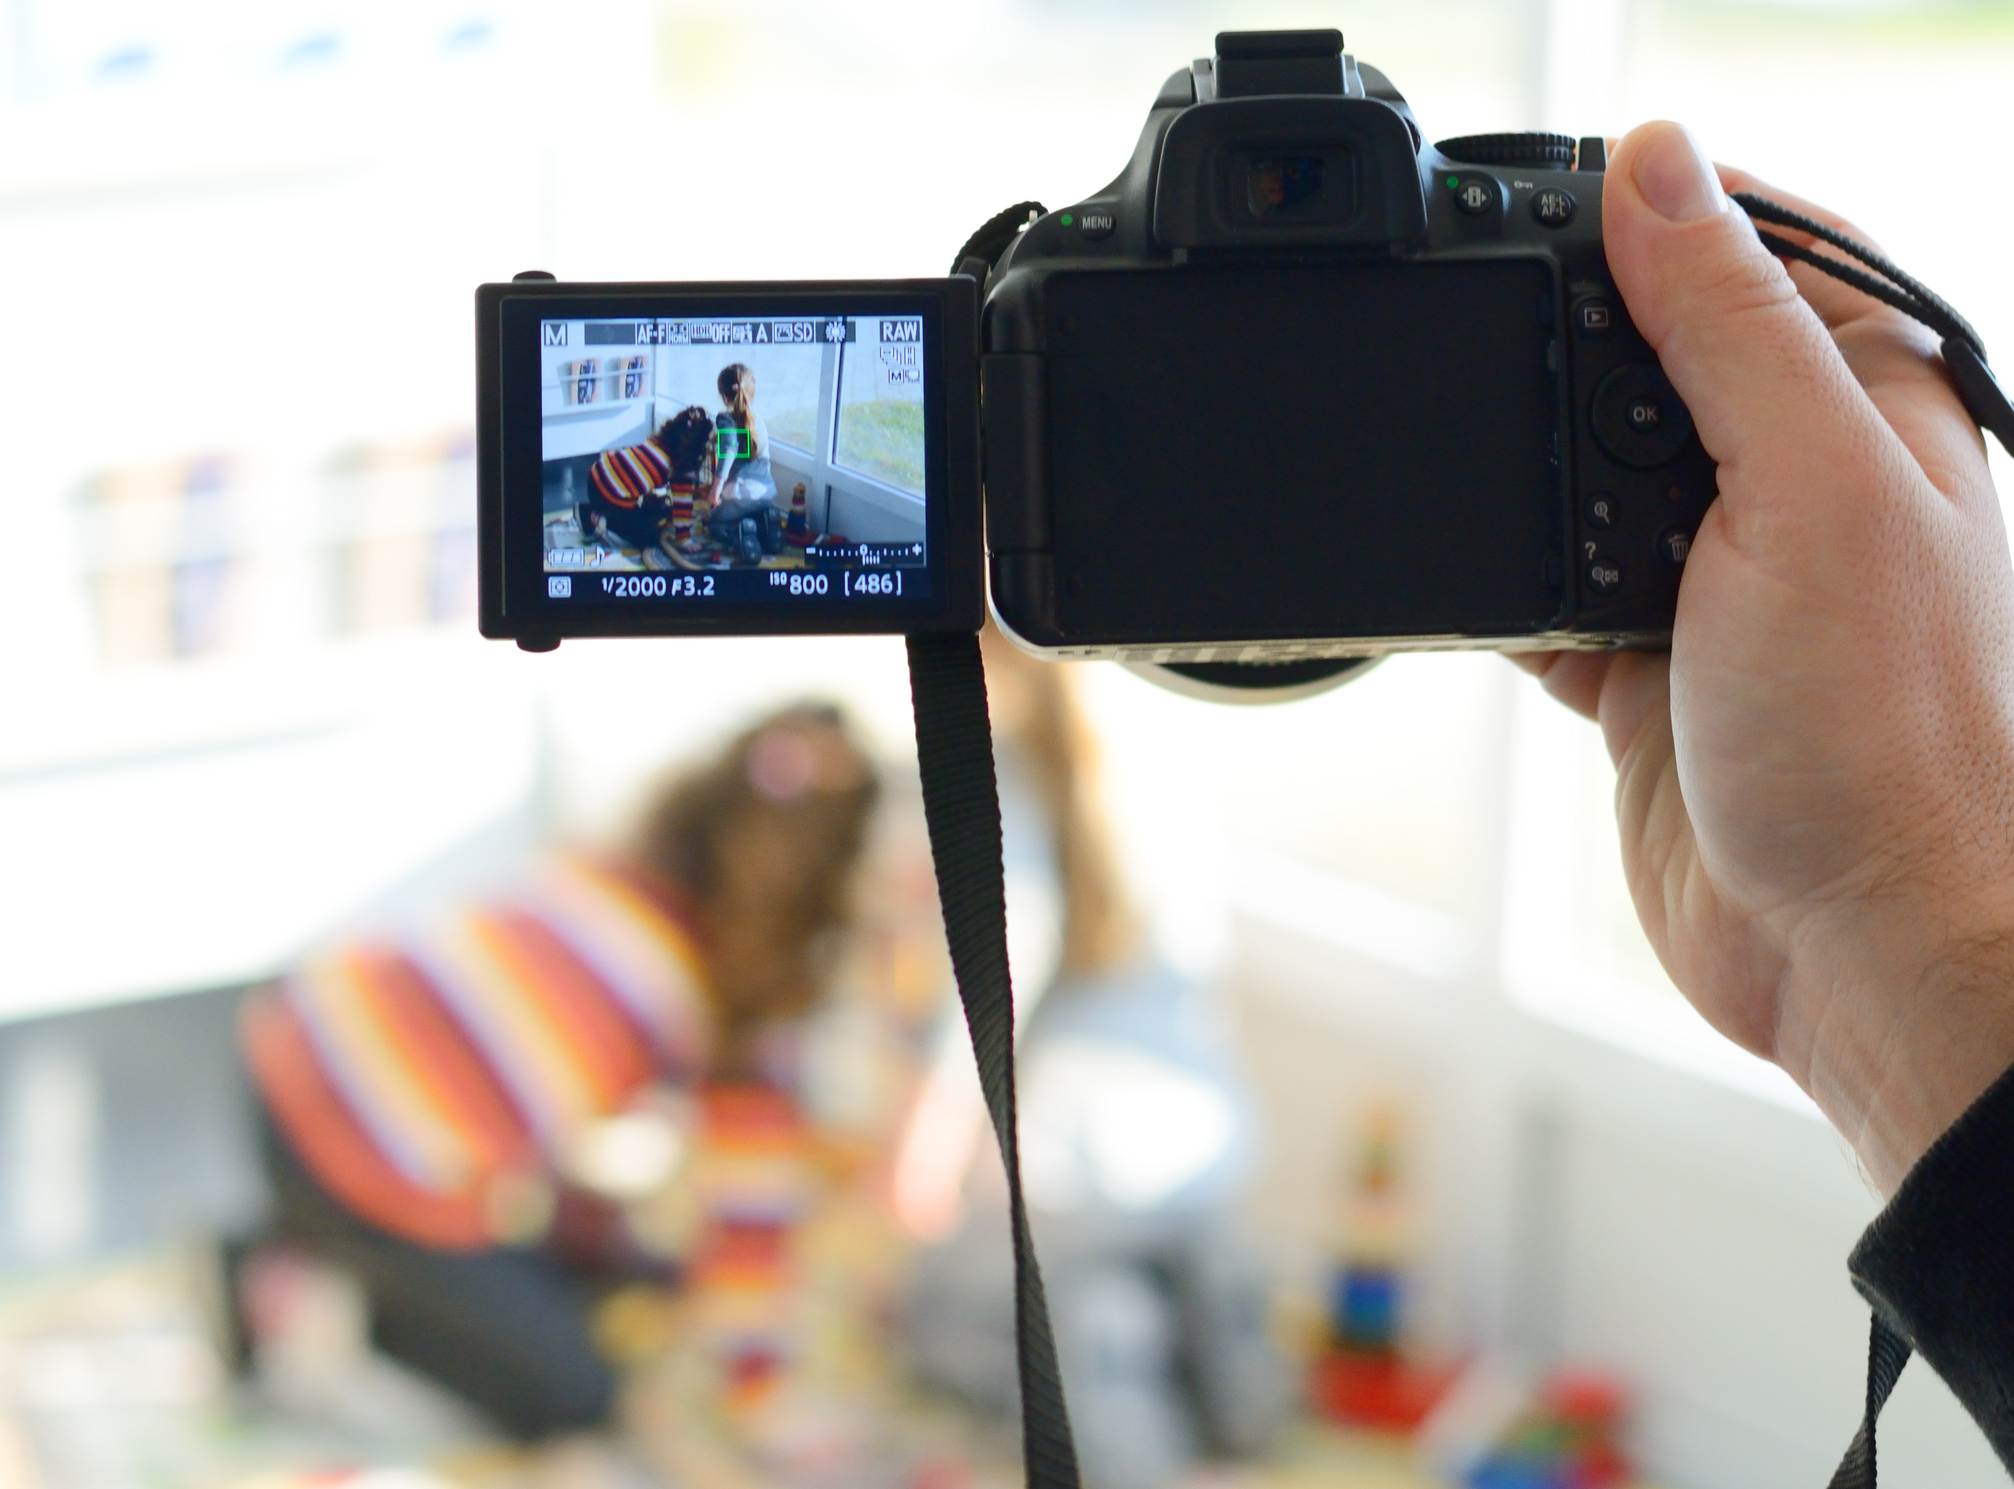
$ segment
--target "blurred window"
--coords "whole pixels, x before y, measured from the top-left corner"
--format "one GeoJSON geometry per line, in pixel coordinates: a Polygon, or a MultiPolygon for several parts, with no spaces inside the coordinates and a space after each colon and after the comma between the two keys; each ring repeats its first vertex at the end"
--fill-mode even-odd
{"type": "Polygon", "coordinates": [[[1490,879],[1487,824],[1497,813],[1502,766],[1499,748],[1506,693],[1513,680],[1494,656],[1396,657],[1327,696],[1256,714],[1256,737],[1228,747],[1214,769],[1229,835],[1449,913],[1471,915],[1490,879]]]}

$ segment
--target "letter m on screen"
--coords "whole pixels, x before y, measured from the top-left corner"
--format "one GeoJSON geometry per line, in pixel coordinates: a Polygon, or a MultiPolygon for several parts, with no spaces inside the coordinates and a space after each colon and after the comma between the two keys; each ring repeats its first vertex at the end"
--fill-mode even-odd
{"type": "Polygon", "coordinates": [[[543,344],[548,347],[568,345],[568,324],[564,322],[549,322],[542,322],[543,344]]]}

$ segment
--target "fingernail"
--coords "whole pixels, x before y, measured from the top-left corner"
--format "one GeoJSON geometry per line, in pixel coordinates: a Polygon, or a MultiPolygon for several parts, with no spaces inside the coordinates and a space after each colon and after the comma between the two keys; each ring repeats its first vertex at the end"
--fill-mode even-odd
{"type": "Polygon", "coordinates": [[[1632,165],[1632,178],[1647,203],[1662,217],[1675,222],[1688,222],[1718,214],[1726,209],[1727,201],[1711,163],[1706,159],[1688,130],[1678,124],[1656,128],[1638,151],[1632,165]]]}

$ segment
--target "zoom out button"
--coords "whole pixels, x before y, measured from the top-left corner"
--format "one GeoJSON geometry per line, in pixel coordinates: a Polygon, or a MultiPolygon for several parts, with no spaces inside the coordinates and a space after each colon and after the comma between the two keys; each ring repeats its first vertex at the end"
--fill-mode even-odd
{"type": "Polygon", "coordinates": [[[1585,572],[1589,589],[1598,595],[1607,596],[1615,594],[1622,587],[1624,575],[1621,568],[1614,560],[1604,557],[1596,557],[1587,564],[1585,572]]]}

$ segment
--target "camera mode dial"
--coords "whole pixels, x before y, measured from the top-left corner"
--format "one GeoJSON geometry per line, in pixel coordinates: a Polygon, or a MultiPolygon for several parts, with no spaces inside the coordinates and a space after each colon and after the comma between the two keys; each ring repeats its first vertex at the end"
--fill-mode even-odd
{"type": "Polygon", "coordinates": [[[1436,148],[1449,159],[1473,165],[1498,166],[1518,166],[1539,169],[1569,170],[1574,163],[1576,142],[1573,137],[1557,133],[1523,132],[1458,137],[1438,142],[1436,148]]]}

